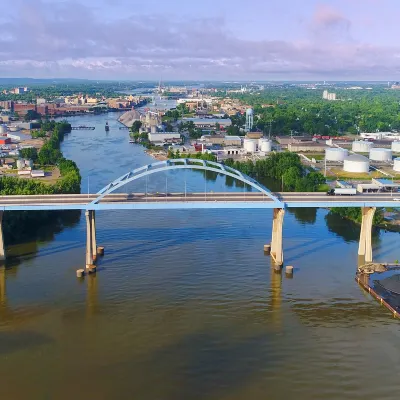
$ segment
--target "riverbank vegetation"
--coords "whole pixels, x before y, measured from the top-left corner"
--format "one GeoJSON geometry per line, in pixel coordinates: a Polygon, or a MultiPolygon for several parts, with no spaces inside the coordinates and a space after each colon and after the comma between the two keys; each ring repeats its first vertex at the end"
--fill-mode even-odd
{"type": "MultiPolygon", "coordinates": [[[[49,137],[39,152],[35,151],[37,149],[24,149],[23,156],[29,156],[42,167],[58,166],[62,177],[55,184],[47,184],[37,180],[23,179],[16,177],[2,177],[0,180],[0,195],[31,195],[54,194],[69,194],[80,193],[81,178],[78,167],[73,161],[65,159],[60,150],[60,146],[65,134],[71,130],[71,126],[66,121],[51,123],[52,131],[49,137]]],[[[4,236],[7,244],[12,243],[22,240],[50,221],[54,222],[54,219],[62,219],[64,215],[71,214],[77,212],[61,212],[49,211],[25,212],[17,211],[19,212],[8,212],[4,214],[4,236]]]]}
{"type": "MultiPolygon", "coordinates": [[[[400,130],[400,91],[389,90],[379,87],[369,90],[346,90],[338,88],[328,90],[335,92],[341,101],[329,101],[322,99],[323,89],[317,90],[307,90],[303,88],[291,88],[269,88],[256,94],[234,94],[230,96],[238,99],[254,108],[255,116],[255,127],[267,133],[274,135],[289,134],[293,132],[324,135],[356,134],[360,132],[368,132],[400,130]]],[[[237,116],[238,121],[232,119],[233,125],[227,132],[234,134],[238,133],[237,127],[243,125],[245,116],[237,116]]],[[[226,96],[222,92],[221,97],[226,96]]]]}
{"type": "MultiPolygon", "coordinates": [[[[338,215],[343,218],[348,219],[361,225],[362,219],[361,207],[334,207],[330,209],[330,212],[338,215]]],[[[373,225],[378,226],[382,225],[384,222],[384,211],[382,208],[378,208],[375,213],[373,221],[373,225]]]]}
{"type": "MultiPolygon", "coordinates": [[[[256,179],[271,178],[282,182],[283,190],[288,191],[308,192],[323,191],[327,190],[325,177],[320,173],[308,170],[301,162],[300,157],[296,154],[288,152],[274,153],[267,158],[253,162],[252,160],[242,161],[235,161],[231,159],[224,160],[224,164],[256,179]]],[[[210,153],[197,153],[193,155],[182,154],[169,150],[168,154],[168,158],[193,158],[213,161],[217,160],[216,156],[210,153]]]]}

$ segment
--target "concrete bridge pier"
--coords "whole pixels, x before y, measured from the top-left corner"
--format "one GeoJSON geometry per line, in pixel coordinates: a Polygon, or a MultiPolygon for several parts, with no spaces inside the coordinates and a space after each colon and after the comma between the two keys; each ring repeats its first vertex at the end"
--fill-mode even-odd
{"type": "Polygon", "coordinates": [[[88,210],[85,212],[86,220],[87,239],[86,242],[86,270],[90,270],[94,268],[95,256],[97,255],[96,240],[95,212],[92,210],[88,210]]]}
{"type": "Polygon", "coordinates": [[[271,249],[271,256],[277,266],[283,266],[283,239],[282,235],[283,229],[283,222],[285,211],[284,209],[274,209],[273,216],[272,234],[271,249]]]}
{"type": "Polygon", "coordinates": [[[372,248],[372,228],[373,220],[376,209],[376,207],[362,207],[362,221],[360,235],[359,247],[358,254],[364,257],[366,263],[373,261],[372,248]]]}
{"type": "Polygon", "coordinates": [[[2,211],[0,211],[0,262],[5,260],[6,258],[4,242],[3,229],[3,216],[4,212],[2,211]]]}
{"type": "Polygon", "coordinates": [[[91,229],[92,249],[92,254],[93,262],[95,263],[97,259],[97,248],[96,229],[96,220],[95,211],[93,210],[90,212],[92,213],[91,224],[91,229]]]}

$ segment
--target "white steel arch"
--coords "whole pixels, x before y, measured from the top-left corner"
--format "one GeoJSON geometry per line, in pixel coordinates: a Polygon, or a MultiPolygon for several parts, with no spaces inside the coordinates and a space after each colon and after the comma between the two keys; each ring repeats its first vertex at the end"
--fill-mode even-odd
{"type": "Polygon", "coordinates": [[[152,174],[165,171],[179,169],[195,169],[214,172],[229,176],[245,183],[258,190],[277,203],[277,206],[282,206],[282,202],[265,187],[250,177],[232,168],[216,162],[197,159],[172,159],[170,160],[162,161],[147,165],[133,170],[113,181],[98,192],[98,197],[93,200],[91,204],[97,204],[102,198],[123,186],[133,181],[152,174]]]}

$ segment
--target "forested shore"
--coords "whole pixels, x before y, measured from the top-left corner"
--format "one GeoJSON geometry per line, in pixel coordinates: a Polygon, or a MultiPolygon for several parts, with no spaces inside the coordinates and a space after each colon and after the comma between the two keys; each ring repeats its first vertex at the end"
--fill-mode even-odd
{"type": "MultiPolygon", "coordinates": [[[[37,167],[42,167],[57,166],[60,171],[61,177],[55,184],[48,184],[37,180],[27,179],[23,179],[16,177],[2,177],[0,180],[0,195],[29,195],[52,194],[69,194],[80,193],[81,177],[76,163],[63,157],[60,147],[65,135],[71,131],[71,125],[65,121],[57,122],[52,121],[42,124],[42,130],[46,132],[46,141],[38,153],[34,148],[22,150],[22,156],[31,158],[37,167]]],[[[28,238],[47,224],[56,222],[62,225],[71,218],[76,219],[76,215],[80,213],[76,211],[63,212],[55,211],[9,211],[4,214],[3,230],[6,244],[15,243],[28,238]]]]}

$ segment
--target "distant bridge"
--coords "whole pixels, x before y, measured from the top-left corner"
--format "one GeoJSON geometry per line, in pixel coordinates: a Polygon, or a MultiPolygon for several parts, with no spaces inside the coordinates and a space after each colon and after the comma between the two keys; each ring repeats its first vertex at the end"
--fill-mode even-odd
{"type": "MultiPolygon", "coordinates": [[[[372,222],[376,207],[392,207],[396,205],[391,194],[363,194],[352,196],[328,196],[324,193],[274,193],[250,177],[230,167],[214,162],[195,159],[176,159],[165,161],[157,162],[128,172],[106,186],[96,194],[73,194],[21,196],[0,196],[0,222],[4,211],[73,210],[85,210],[87,221],[87,250],[86,265],[90,266],[96,257],[97,249],[95,234],[95,210],[114,210],[133,209],[137,210],[176,209],[274,209],[273,229],[271,247],[271,254],[278,265],[283,264],[282,233],[284,212],[286,208],[299,208],[362,207],[363,216],[360,240],[359,254],[364,256],[367,262],[372,261],[372,253],[371,238],[372,222]],[[115,193],[129,183],[149,176],[155,173],[183,169],[192,169],[209,171],[231,177],[258,191],[254,192],[234,192],[222,193],[206,192],[190,193],[186,192],[186,182],[184,192],[174,193],[115,193]]],[[[0,259],[5,257],[2,229],[2,225],[0,231],[0,259]]]]}

